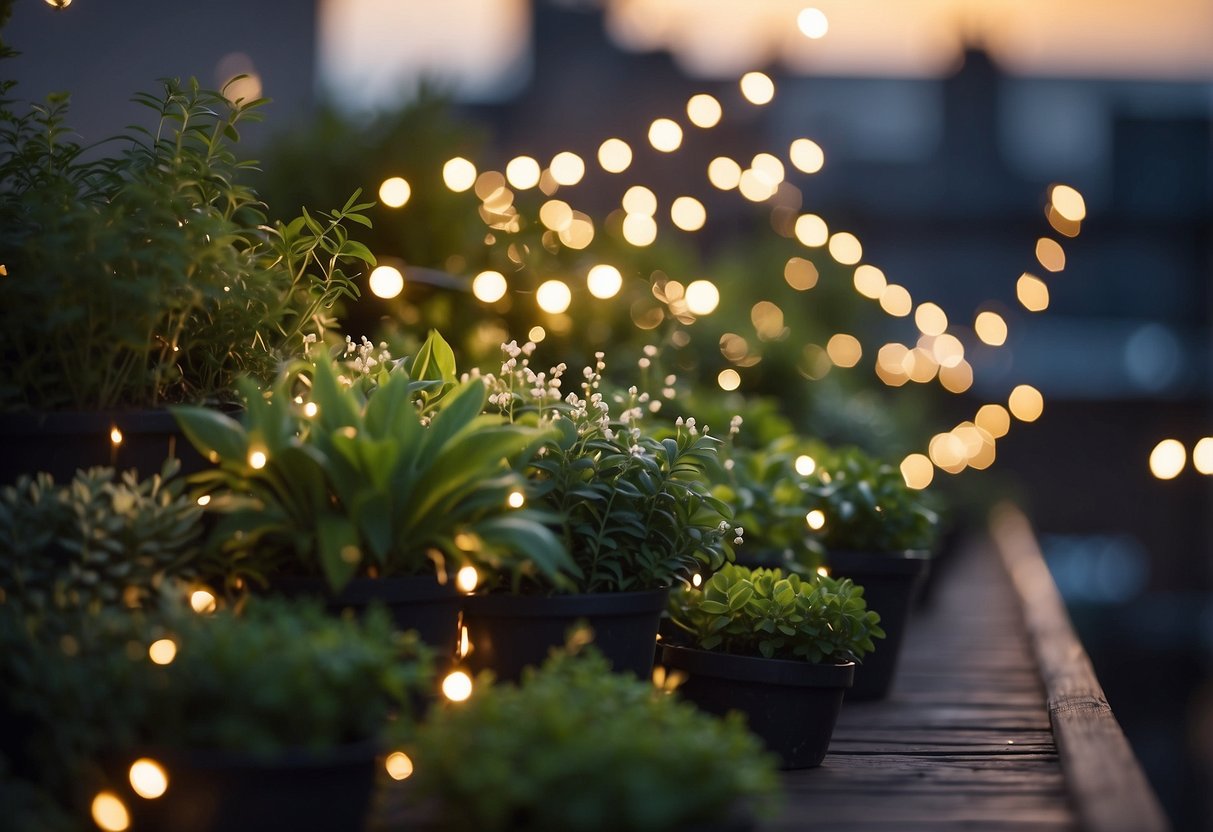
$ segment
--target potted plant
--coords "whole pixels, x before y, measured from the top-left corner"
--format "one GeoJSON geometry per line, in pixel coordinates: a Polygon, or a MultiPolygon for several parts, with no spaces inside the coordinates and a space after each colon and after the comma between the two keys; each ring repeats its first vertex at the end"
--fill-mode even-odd
{"type": "Polygon", "coordinates": [[[432,683],[428,663],[414,636],[395,632],[385,611],[375,608],[361,618],[328,616],[316,605],[256,599],[238,615],[226,609],[205,617],[175,604],[152,615],[107,612],[63,617],[28,617],[15,606],[0,610],[0,639],[7,682],[0,696],[6,708],[31,726],[29,754],[40,762],[35,780],[84,818],[111,819],[101,828],[164,829],[205,832],[270,829],[361,829],[373,785],[380,735],[392,715],[406,715],[410,696],[432,683]]]}
{"type": "Polygon", "coordinates": [[[167,579],[188,580],[194,575],[202,534],[202,509],[183,493],[184,481],[174,476],[179,468],[178,460],[167,460],[162,472],[139,482],[133,470],[119,476],[111,467],[79,471],[71,481],[59,486],[48,473],[20,477],[16,483],[0,488],[0,600],[17,602],[30,610],[81,608],[95,611],[104,607],[137,608],[155,596],[167,579]]]}
{"type": "Polygon", "coordinates": [[[776,787],[774,763],[736,717],[718,721],[643,682],[608,672],[607,662],[591,648],[590,655],[555,655],[540,669],[528,669],[519,685],[479,685],[472,699],[433,710],[409,749],[417,767],[412,792],[416,802],[428,801],[438,829],[484,832],[593,832],[622,829],[644,832],[748,829],[754,812],[768,809],[776,787]]]}
{"type": "Polygon", "coordinates": [[[600,391],[605,364],[602,354],[582,374],[581,394],[562,392],[565,365],[537,374],[529,367],[534,344],[509,343],[501,377],[490,377],[490,403],[517,423],[537,424],[547,429],[550,437],[526,466],[526,500],[552,518],[550,525],[576,566],[563,573],[521,575],[521,581],[486,575],[483,590],[468,599],[464,618],[471,650],[467,660],[474,670],[490,669],[503,679],[518,679],[524,667],[541,664],[551,648],[562,645],[567,630],[580,619],[590,623],[597,645],[614,668],[647,679],[652,669],[658,624],[671,584],[700,571],[710,571],[733,557],[729,542],[741,543],[741,530],[732,528],[728,507],[710,494],[704,480],[720,443],[691,418],[679,420],[671,435],[648,431],[642,423],[650,398],[634,388],[612,397],[600,391]]]}
{"type": "Polygon", "coordinates": [[[347,236],[346,224],[369,225],[356,193],[340,209],[270,226],[255,193],[240,182],[255,163],[237,158],[235,147],[243,123],[257,117],[262,101],[230,101],[224,93],[166,79],[159,94],[140,93],[134,99],[152,113],[152,123],[109,141],[115,152],[104,156],[78,142],[66,124],[69,98],[62,93],[23,108],[9,98],[12,82],[0,84],[0,260],[0,353],[5,359],[0,381],[0,483],[43,469],[63,481],[78,468],[107,464],[154,474],[167,456],[185,452],[187,467],[198,468],[163,405],[181,402],[229,405],[235,402],[234,379],[245,374],[270,380],[284,359],[302,354],[306,335],[322,334],[335,301],[359,293],[343,269],[350,263],[375,262],[369,250],[347,236]]]}
{"type": "Polygon", "coordinates": [[[674,624],[686,634],[679,643],[662,642],[662,663],[669,669],[686,674],[678,692],[708,712],[723,714],[737,709],[746,715],[749,728],[780,756],[785,768],[817,767],[823,760],[846,689],[851,685],[856,662],[874,649],[872,638],[883,637],[879,616],[866,608],[862,589],[849,581],[820,576],[784,575],[781,570],[753,569],[730,563],[697,588],[691,584],[671,594],[670,614],[674,624]]]}
{"type": "MultiPolygon", "coordinates": [[[[265,396],[246,383],[248,405],[242,422],[208,408],[182,407],[174,410],[190,442],[219,466],[195,476],[211,511],[220,516],[211,539],[219,551],[218,565],[230,588],[250,582],[282,592],[326,595],[334,607],[363,606],[374,598],[387,602],[401,628],[419,628],[424,641],[445,652],[453,652],[461,599],[453,579],[461,566],[554,580],[572,567],[558,541],[531,511],[510,506],[510,494],[519,493],[523,483],[506,462],[528,458],[545,435],[543,431],[482,413],[488,395],[482,379],[458,383],[412,377],[404,365],[385,362],[354,379],[345,376],[322,349],[313,361],[295,365],[265,396]],[[306,400],[297,393],[301,371],[308,384],[306,400]]],[[[435,332],[410,365],[417,376],[451,374],[449,349],[435,332]],[[437,370],[436,349],[447,371],[437,370]]]]}
{"type": "Polygon", "coordinates": [[[908,487],[897,468],[876,459],[853,447],[825,455],[808,483],[814,517],[810,534],[824,548],[831,573],[851,579],[865,587],[868,604],[879,613],[888,639],[873,659],[857,669],[851,700],[885,698],[894,679],[901,644],[913,602],[927,573],[938,522],[937,515],[928,508],[923,494],[908,487]]]}

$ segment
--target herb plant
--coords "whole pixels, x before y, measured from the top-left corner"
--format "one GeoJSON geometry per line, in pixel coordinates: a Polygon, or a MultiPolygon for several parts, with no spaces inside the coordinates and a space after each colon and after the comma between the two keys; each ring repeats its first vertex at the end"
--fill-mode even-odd
{"type": "Polygon", "coordinates": [[[375,262],[368,248],[348,237],[346,223],[369,224],[356,192],[340,209],[268,226],[255,193],[240,182],[255,163],[237,158],[238,127],[257,116],[263,101],[229,101],[223,93],[167,79],[159,95],[142,93],[134,98],[154,116],[152,129],[137,127],[110,142],[117,152],[103,157],[78,142],[67,126],[68,96],[60,94],[24,109],[8,97],[11,83],[0,89],[0,259],[8,274],[0,279],[0,352],[6,359],[0,382],[0,409],[101,409],[231,399],[237,375],[271,378],[283,358],[302,355],[305,333],[321,334],[332,306],[342,297],[355,297],[358,289],[342,270],[351,262],[375,262]]]}
{"type": "Polygon", "coordinates": [[[882,552],[929,549],[935,544],[939,519],[929,507],[923,494],[908,487],[898,469],[871,456],[856,448],[847,448],[825,455],[808,484],[812,508],[822,512],[825,522],[813,535],[828,550],[882,552]]]}
{"type": "Polygon", "coordinates": [[[521,685],[481,685],[469,701],[434,711],[421,728],[414,749],[418,793],[435,800],[445,829],[484,832],[593,832],[618,829],[641,831],[687,829],[718,822],[751,801],[756,807],[771,797],[776,785],[773,762],[736,714],[720,721],[644,682],[610,673],[604,659],[593,653],[583,656],[556,655],[539,670],[528,670],[521,685]]]}
{"type": "Polygon", "coordinates": [[[829,663],[858,660],[875,648],[872,639],[885,637],[877,613],[867,610],[862,589],[847,579],[839,580],[825,576],[802,577],[794,573],[785,576],[780,569],[750,569],[730,563],[697,588],[689,585],[671,595],[670,614],[674,624],[691,635],[694,647],[739,655],[829,663]]]}
{"type": "Polygon", "coordinates": [[[71,482],[57,486],[47,473],[24,477],[0,490],[0,593],[30,610],[141,606],[154,596],[166,579],[191,577],[202,534],[202,509],[182,493],[184,482],[174,477],[180,463],[170,458],[161,473],[139,482],[132,470],[120,476],[110,467],[79,471],[71,482]]]}
{"type": "Polygon", "coordinates": [[[642,419],[651,398],[635,388],[611,397],[620,410],[613,419],[608,396],[600,390],[605,362],[600,352],[593,367],[584,368],[580,393],[561,393],[565,365],[537,374],[528,366],[535,345],[504,344],[507,357],[500,377],[490,377],[490,402],[516,420],[550,427],[553,436],[528,464],[528,497],[560,520],[555,529],[578,568],[577,592],[604,592],[643,590],[667,586],[697,571],[715,569],[734,556],[728,541],[740,544],[743,529],[732,527],[729,506],[711,494],[706,482],[715,464],[719,441],[697,426],[694,418],[679,418],[673,432],[656,433],[646,430],[642,419]]]}
{"type": "MultiPolygon", "coordinates": [[[[563,571],[575,571],[556,538],[529,509],[512,509],[507,500],[523,483],[506,462],[528,459],[546,433],[482,413],[487,396],[484,383],[476,378],[450,388],[438,405],[433,397],[446,386],[440,379],[413,379],[403,365],[375,373],[374,392],[368,395],[320,352],[313,362],[295,366],[265,396],[246,384],[248,404],[243,423],[208,408],[185,407],[175,410],[183,430],[200,452],[218,462],[219,468],[199,474],[195,480],[211,494],[210,509],[222,515],[213,538],[222,548],[229,577],[244,574],[261,581],[275,574],[322,574],[336,592],[357,574],[377,576],[447,573],[447,561],[520,576],[531,573],[559,582],[563,571]],[[301,370],[310,383],[307,402],[294,394],[301,370]]],[[[432,343],[412,362],[413,371],[427,375],[434,352],[432,343]]]]}

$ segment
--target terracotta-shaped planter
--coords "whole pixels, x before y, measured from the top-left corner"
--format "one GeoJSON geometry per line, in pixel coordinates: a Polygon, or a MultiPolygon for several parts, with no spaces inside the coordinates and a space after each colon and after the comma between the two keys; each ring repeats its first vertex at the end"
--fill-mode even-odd
{"type": "Polygon", "coordinates": [[[865,656],[861,665],[856,668],[854,685],[846,698],[851,701],[883,699],[888,695],[894,681],[902,642],[916,597],[924,582],[930,565],[930,553],[924,550],[913,550],[904,552],[876,553],[841,551],[828,553],[831,575],[841,578],[849,578],[864,588],[864,597],[868,608],[879,614],[881,627],[886,634],[885,639],[876,641],[876,650],[865,656]]]}
{"type": "Polygon", "coordinates": [[[659,619],[668,599],[668,588],[635,592],[536,596],[499,594],[467,597],[464,609],[464,623],[467,628],[470,646],[467,664],[474,671],[489,669],[501,680],[514,681],[520,679],[524,667],[541,665],[552,649],[564,645],[569,630],[580,621],[587,623],[594,630],[594,643],[617,672],[630,672],[643,680],[651,676],[659,619]]]}
{"type": "Polygon", "coordinates": [[[839,664],[813,664],[807,662],[732,655],[663,643],[661,664],[686,676],[677,689],[679,694],[707,712],[722,715],[735,710],[744,714],[750,730],[764,741],[769,750],[778,754],[785,769],[819,767],[825,756],[846,690],[850,687],[855,669],[854,662],[839,664]]]}

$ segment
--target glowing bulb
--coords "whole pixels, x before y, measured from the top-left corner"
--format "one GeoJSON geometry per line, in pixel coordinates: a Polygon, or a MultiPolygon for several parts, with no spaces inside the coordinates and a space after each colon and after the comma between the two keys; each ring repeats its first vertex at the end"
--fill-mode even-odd
{"type": "Polygon", "coordinates": [[[442,691],[448,700],[455,702],[461,702],[466,700],[471,696],[473,688],[472,680],[467,673],[461,670],[456,670],[447,675],[442,682],[442,691]]]}
{"type": "Polygon", "coordinates": [[[129,769],[129,781],[136,794],[145,799],[156,799],[163,795],[167,790],[169,783],[167,773],[160,764],[150,758],[142,758],[135,761],[129,769]]]}
{"type": "Polygon", "coordinates": [[[1040,238],[1037,243],[1036,252],[1038,262],[1046,269],[1051,272],[1061,272],[1065,266],[1065,256],[1064,251],[1058,242],[1049,238],[1040,238]]]}
{"type": "Polygon", "coordinates": [[[740,165],[735,161],[727,157],[716,157],[708,164],[708,179],[713,186],[721,190],[731,190],[738,187],[742,173],[740,165]]]}
{"type": "Polygon", "coordinates": [[[948,326],[948,319],[943,309],[936,304],[927,302],[919,305],[915,311],[915,322],[918,328],[924,335],[933,336],[943,335],[948,326]]]}
{"type": "Polygon", "coordinates": [[[192,592],[190,598],[190,606],[196,613],[203,614],[209,614],[214,612],[217,608],[217,599],[211,592],[205,589],[200,589],[192,592]]]}
{"type": "Polygon", "coordinates": [[[986,404],[979,409],[974,419],[976,426],[988,432],[992,438],[997,439],[1006,436],[1010,428],[1010,415],[1006,408],[999,404],[986,404]]]}
{"type": "Polygon", "coordinates": [[[698,587],[702,585],[703,579],[701,574],[695,573],[692,577],[692,584],[694,587],[698,587]]]}
{"type": "Polygon", "coordinates": [[[385,761],[385,767],[390,777],[395,780],[400,781],[406,779],[412,775],[414,771],[414,765],[410,758],[404,753],[400,751],[395,751],[388,755],[385,761]]]}
{"type": "Polygon", "coordinates": [[[212,497],[209,495],[201,495],[197,500],[197,506],[204,507],[210,504],[212,497]]]}
{"type": "Polygon", "coordinates": [[[986,311],[978,314],[975,320],[975,330],[980,340],[984,343],[991,346],[1002,346],[1007,341],[1008,331],[1005,319],[996,312],[986,311]]]}
{"type": "Polygon", "coordinates": [[[747,73],[741,78],[739,84],[742,94],[750,103],[761,106],[766,104],[773,100],[775,93],[775,85],[771,78],[764,73],[755,71],[747,73]]]}
{"type": "Polygon", "coordinates": [[[303,409],[304,415],[308,418],[314,418],[318,413],[318,405],[314,402],[309,401],[305,404],[303,409]]]}
{"type": "Polygon", "coordinates": [[[817,285],[819,278],[819,273],[816,267],[811,261],[798,257],[791,257],[785,265],[784,272],[785,281],[792,288],[798,291],[806,291],[817,285]]]}
{"type": "Polygon", "coordinates": [[[934,474],[934,465],[927,456],[919,453],[914,453],[905,457],[901,463],[900,470],[907,487],[916,490],[921,490],[930,485],[934,474]]]}
{"type": "Polygon", "coordinates": [[[1186,450],[1182,443],[1174,439],[1164,439],[1157,444],[1151,452],[1149,462],[1151,473],[1160,480],[1168,480],[1173,479],[1181,473],[1186,463],[1186,450]]]}
{"type": "Polygon", "coordinates": [[[710,281],[701,279],[691,282],[686,288],[684,300],[690,313],[697,316],[704,316],[712,313],[718,306],[720,299],[719,289],[710,281]]]}
{"type": "Polygon", "coordinates": [[[740,375],[737,371],[730,368],[722,371],[718,374],[718,384],[721,389],[727,391],[733,391],[739,388],[741,381],[740,375]]]}
{"type": "Polygon", "coordinates": [[[827,17],[820,9],[809,7],[802,10],[798,15],[797,20],[798,28],[807,38],[817,40],[827,35],[829,25],[827,17]]]}
{"type": "Polygon", "coordinates": [[[905,317],[909,315],[913,307],[912,298],[908,290],[898,284],[888,284],[882,292],[879,301],[882,308],[886,313],[894,317],[905,317]]]}
{"type": "Polygon", "coordinates": [[[461,568],[456,575],[456,585],[459,590],[466,593],[472,593],[478,584],[478,573],[474,566],[469,565],[461,568]]]}
{"type": "Polygon", "coordinates": [[[1192,459],[1195,469],[1202,474],[1213,474],[1213,437],[1204,437],[1197,442],[1192,453],[1192,459]]]}
{"type": "Polygon", "coordinates": [[[473,295],[483,303],[493,303],[500,300],[506,293],[508,287],[506,279],[499,271],[483,271],[473,279],[472,286],[473,295]]]}
{"type": "Polygon", "coordinates": [[[177,652],[177,645],[172,639],[166,638],[162,638],[151,643],[148,650],[149,657],[154,664],[161,665],[168,665],[174,660],[177,652]]]}
{"type": "Polygon", "coordinates": [[[522,491],[516,490],[509,493],[507,499],[507,503],[509,507],[517,509],[522,507],[525,502],[525,496],[522,491]]]}
{"type": "Polygon", "coordinates": [[[629,188],[625,193],[621,201],[621,205],[628,214],[637,214],[651,217],[655,214],[658,204],[657,199],[653,191],[644,186],[638,185],[629,188]]]}
{"type": "Polygon", "coordinates": [[[528,340],[537,344],[542,342],[546,337],[546,330],[541,326],[536,325],[531,328],[528,333],[528,340]]]}
{"type": "Polygon", "coordinates": [[[815,531],[823,528],[825,524],[825,515],[823,511],[818,509],[813,509],[806,514],[806,522],[810,529],[815,531]]]}
{"type": "Polygon", "coordinates": [[[856,236],[848,232],[838,232],[829,237],[828,248],[831,255],[838,263],[845,265],[857,265],[862,257],[862,245],[856,236]]]}
{"type": "Polygon", "coordinates": [[[621,173],[630,166],[633,156],[630,146],[622,140],[617,138],[609,138],[600,145],[597,156],[600,166],[609,173],[621,173]]]}
{"type": "Polygon", "coordinates": [[[776,186],[785,179],[785,170],[781,161],[774,155],[767,153],[758,153],[751,159],[751,168],[771,185],[776,186]]]}
{"type": "Polygon", "coordinates": [[[706,129],[713,127],[721,120],[723,113],[722,108],[718,100],[709,94],[696,94],[689,99],[686,107],[688,118],[695,126],[706,129]]]}
{"type": "Polygon", "coordinates": [[[1008,400],[1008,406],[1011,414],[1016,418],[1025,422],[1032,422],[1039,418],[1043,411],[1043,398],[1040,392],[1033,387],[1026,385],[1019,385],[1012,390],[1008,400]]]}
{"type": "Polygon", "coordinates": [[[826,346],[826,352],[832,363],[843,368],[850,368],[856,366],[862,357],[862,346],[858,339],[851,335],[844,333],[837,333],[830,338],[826,346]]]}
{"type": "Polygon", "coordinates": [[[796,472],[802,476],[810,476],[815,472],[817,465],[814,459],[807,455],[800,455],[795,460],[794,465],[796,472]]]}
{"type": "Polygon", "coordinates": [[[113,445],[120,445],[123,441],[123,435],[120,429],[115,426],[111,428],[110,435],[110,440],[113,445]]]}
{"type": "Polygon", "coordinates": [[[378,192],[380,200],[389,208],[399,208],[405,205],[411,197],[411,187],[405,179],[397,176],[388,178],[381,183],[378,192]]]}
{"type": "Polygon", "coordinates": [[[642,247],[650,245],[655,241],[657,234],[657,224],[650,215],[631,213],[625,217],[622,228],[624,239],[633,246],[642,247]]]}
{"type": "Polygon", "coordinates": [[[443,167],[443,181],[452,192],[465,192],[474,186],[477,176],[476,166],[470,161],[462,157],[456,157],[447,161],[443,167]]]}
{"type": "Polygon", "coordinates": [[[888,284],[885,275],[879,268],[865,264],[858,267],[855,271],[853,281],[856,291],[864,297],[874,300],[879,300],[888,284]]]}
{"type": "Polygon", "coordinates": [[[815,142],[806,138],[799,138],[792,142],[789,149],[789,159],[796,168],[805,173],[812,174],[819,172],[823,168],[825,161],[824,150],[815,142]]]}
{"type": "Polygon", "coordinates": [[[1077,190],[1067,185],[1059,184],[1052,187],[1050,200],[1054,209],[1063,219],[1076,223],[1083,221],[1086,217],[1086,207],[1084,198],[1077,190]]]}
{"type": "Polygon", "coordinates": [[[668,118],[658,118],[651,123],[648,133],[648,138],[651,145],[660,152],[669,153],[678,149],[682,143],[683,133],[682,129],[678,123],[668,118]]]}
{"type": "Polygon", "coordinates": [[[540,165],[534,158],[527,156],[519,156],[509,161],[506,166],[505,173],[507,180],[512,186],[521,190],[525,190],[535,187],[539,182],[541,171],[540,165]]]}
{"type": "Polygon", "coordinates": [[[828,568],[824,566],[819,566],[816,570],[816,574],[820,577],[828,577],[830,573],[828,568]]]}
{"type": "Polygon", "coordinates": [[[250,467],[256,470],[264,468],[267,463],[267,456],[265,452],[260,450],[253,450],[248,457],[248,463],[250,467]]]}
{"type": "Polygon", "coordinates": [[[404,287],[404,279],[400,270],[391,266],[383,265],[375,267],[369,278],[369,286],[373,294],[384,299],[391,299],[400,295],[404,287]]]}
{"type": "Polygon", "coordinates": [[[65,9],[71,5],[72,0],[46,0],[47,4],[58,9],[65,9]]]}
{"type": "Polygon", "coordinates": [[[740,192],[745,199],[755,202],[761,202],[769,199],[777,193],[777,183],[773,183],[762,172],[751,169],[743,170],[738,186],[740,192]]]}
{"type": "Polygon", "coordinates": [[[98,827],[106,832],[124,832],[130,827],[130,820],[128,811],[117,795],[108,791],[102,791],[96,795],[91,804],[91,816],[98,827]]]}
{"type": "Polygon", "coordinates": [[[682,230],[690,232],[696,231],[702,228],[706,222],[706,209],[700,201],[690,196],[682,196],[675,199],[671,205],[670,214],[675,226],[682,230]]]}
{"type": "Polygon", "coordinates": [[[539,214],[540,221],[549,229],[557,232],[565,231],[571,227],[574,217],[574,211],[569,204],[561,200],[548,200],[540,207],[539,214]]]}
{"type": "Polygon", "coordinates": [[[578,155],[569,151],[563,151],[555,155],[550,162],[549,169],[553,178],[559,185],[566,186],[576,185],[583,178],[585,171],[585,161],[578,155]]]}
{"type": "Polygon", "coordinates": [[[543,311],[552,314],[559,314],[565,312],[571,304],[571,291],[565,283],[556,279],[551,279],[541,284],[536,291],[536,302],[543,311]]]}
{"type": "Polygon", "coordinates": [[[592,267],[587,274],[587,288],[594,297],[602,299],[607,299],[615,296],[621,290],[623,279],[618,269],[610,265],[600,264],[592,267]]]}
{"type": "Polygon", "coordinates": [[[795,223],[794,230],[797,239],[807,247],[819,247],[826,244],[829,237],[828,225],[820,216],[813,214],[806,214],[798,217],[795,223]]]}

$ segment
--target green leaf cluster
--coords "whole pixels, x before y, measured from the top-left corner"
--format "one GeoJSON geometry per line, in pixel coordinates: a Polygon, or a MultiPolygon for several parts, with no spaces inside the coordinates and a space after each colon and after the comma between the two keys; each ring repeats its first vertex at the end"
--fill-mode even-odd
{"type": "Polygon", "coordinates": [[[732,564],[725,566],[698,588],[689,585],[671,594],[669,612],[674,623],[689,634],[695,647],[738,655],[828,663],[858,660],[875,648],[872,639],[885,637],[876,613],[867,609],[862,588],[848,580],[816,575],[804,577],[777,569],[750,569],[732,564]]]}
{"type": "Polygon", "coordinates": [[[0,713],[7,726],[21,726],[0,739],[0,752],[36,773],[37,781],[66,803],[104,762],[140,751],[160,749],[212,749],[268,756],[294,749],[318,751],[379,736],[392,715],[408,711],[412,698],[432,685],[430,655],[412,633],[395,632],[386,610],[375,606],[363,617],[329,615],[318,605],[253,598],[239,615],[228,609],[203,617],[166,598],[165,604],[150,614],[113,610],[52,619],[23,613],[17,605],[0,606],[0,667],[7,682],[0,689],[0,713]],[[168,665],[153,664],[147,647],[166,637],[177,645],[176,655],[168,665]]]}
{"type": "Polygon", "coordinates": [[[487,393],[479,378],[456,384],[438,333],[431,333],[431,341],[411,364],[415,372],[438,377],[414,379],[402,364],[375,374],[373,394],[343,382],[333,361],[325,353],[293,367],[265,395],[246,384],[248,403],[242,423],[207,408],[184,407],[174,410],[185,434],[200,452],[219,463],[218,467],[195,478],[211,496],[209,508],[222,515],[213,537],[222,554],[222,569],[229,576],[248,576],[261,581],[274,574],[322,574],[336,591],[357,574],[373,576],[445,573],[447,560],[516,576],[536,575],[560,583],[562,572],[575,570],[559,542],[534,512],[507,506],[510,492],[522,488],[522,479],[508,463],[523,464],[546,437],[546,432],[482,413],[487,393]],[[301,374],[310,386],[307,405],[317,409],[310,418],[295,393],[301,374]]]}
{"type": "Polygon", "coordinates": [[[769,803],[777,784],[774,763],[736,714],[721,720],[699,712],[693,706],[658,691],[648,683],[610,673],[601,657],[592,652],[582,656],[556,655],[537,671],[529,671],[520,686],[480,684],[471,700],[432,711],[410,751],[416,764],[417,793],[436,802],[445,829],[484,832],[592,832],[621,829],[633,831],[687,829],[718,823],[747,804],[769,803]]]}
{"type": "Polygon", "coordinates": [[[152,129],[133,125],[125,135],[108,141],[116,150],[109,156],[81,144],[67,126],[68,96],[54,94],[43,104],[19,105],[0,90],[0,265],[0,353],[6,358],[0,381],[0,408],[98,409],[231,399],[238,375],[271,378],[283,358],[302,354],[305,332],[322,333],[332,306],[342,297],[357,297],[357,287],[343,271],[347,263],[375,262],[368,248],[349,238],[345,224],[370,225],[357,193],[339,209],[269,226],[255,192],[240,182],[255,166],[234,153],[242,123],[258,118],[263,101],[229,101],[223,93],[166,79],[159,94],[138,93],[135,98],[154,118],[152,129]]]}
{"type": "Polygon", "coordinates": [[[561,518],[559,530],[566,547],[579,569],[579,592],[630,591],[667,586],[701,569],[715,569],[732,557],[727,538],[731,535],[730,508],[707,489],[707,472],[715,466],[718,439],[684,430],[663,438],[642,433],[638,437],[628,426],[615,422],[613,428],[587,415],[580,416],[568,414],[552,423],[557,435],[529,465],[531,493],[543,506],[561,518]]]}
{"type": "Polygon", "coordinates": [[[758,448],[735,444],[726,452],[712,488],[713,495],[733,507],[735,524],[745,529],[746,555],[801,571],[814,571],[819,564],[820,554],[808,532],[805,515],[813,506],[813,496],[808,489],[808,478],[796,471],[797,460],[804,455],[815,461],[823,452],[820,443],[792,434],[786,434],[758,448]]]}
{"type": "Polygon", "coordinates": [[[822,458],[807,485],[812,498],[810,508],[820,509],[825,515],[824,527],[812,534],[827,550],[838,551],[894,552],[931,549],[937,538],[939,518],[928,506],[925,493],[908,488],[898,468],[852,447],[833,451],[822,458]]]}
{"type": "Polygon", "coordinates": [[[183,493],[183,481],[174,477],[180,462],[171,458],[161,473],[139,481],[132,470],[119,476],[112,468],[96,468],[80,472],[69,482],[58,486],[47,473],[23,477],[0,491],[0,589],[5,597],[31,610],[99,609],[103,607],[138,607],[149,601],[168,578],[189,579],[193,573],[202,535],[202,510],[183,493]]]}

